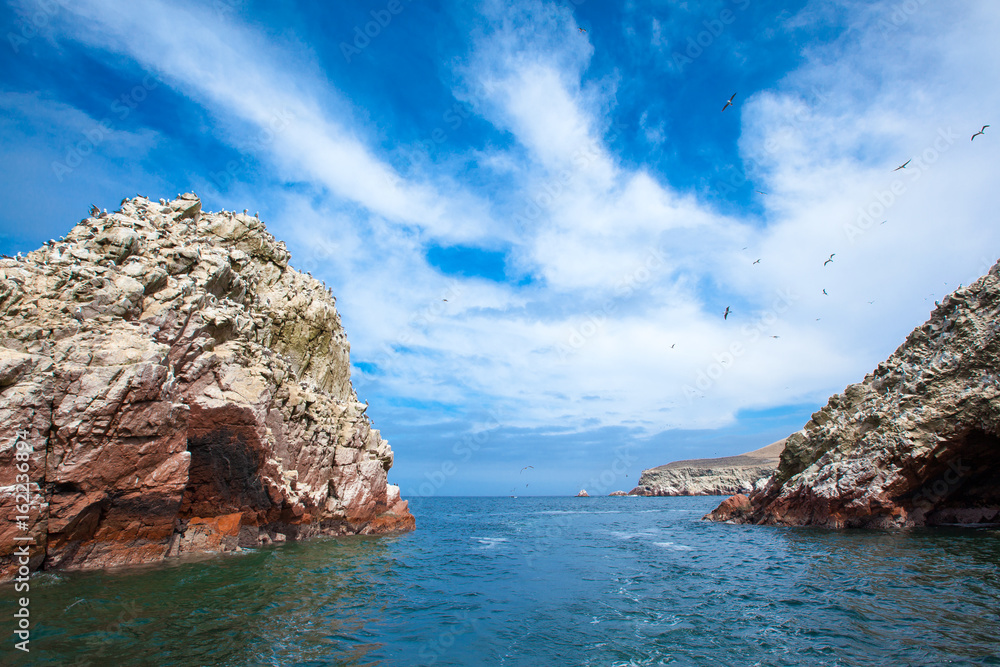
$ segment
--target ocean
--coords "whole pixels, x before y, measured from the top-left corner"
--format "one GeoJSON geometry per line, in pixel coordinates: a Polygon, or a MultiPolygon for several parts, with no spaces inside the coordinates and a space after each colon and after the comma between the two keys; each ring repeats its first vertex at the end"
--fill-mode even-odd
{"type": "MultiPolygon", "coordinates": [[[[720,497],[530,498],[420,498],[410,501],[419,529],[406,535],[312,540],[245,553],[110,572],[42,573],[30,579],[31,653],[15,652],[9,630],[2,654],[5,664],[72,665],[282,665],[623,666],[650,665],[1000,665],[1000,529],[945,528],[890,532],[720,525],[700,520],[720,497]]],[[[2,616],[12,632],[13,590],[4,586],[2,616]]]]}

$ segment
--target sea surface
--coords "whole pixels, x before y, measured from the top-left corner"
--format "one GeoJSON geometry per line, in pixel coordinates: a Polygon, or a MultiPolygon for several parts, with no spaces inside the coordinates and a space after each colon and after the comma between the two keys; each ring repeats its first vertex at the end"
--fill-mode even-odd
{"type": "Polygon", "coordinates": [[[413,534],[376,538],[319,539],[234,555],[113,572],[44,573],[31,578],[31,652],[27,656],[12,649],[13,590],[5,584],[0,611],[8,627],[0,660],[5,664],[124,665],[456,665],[562,666],[706,665],[1000,665],[1000,530],[948,528],[902,532],[838,531],[721,525],[700,520],[720,498],[538,498],[429,498],[411,502],[419,527],[413,534]]]}

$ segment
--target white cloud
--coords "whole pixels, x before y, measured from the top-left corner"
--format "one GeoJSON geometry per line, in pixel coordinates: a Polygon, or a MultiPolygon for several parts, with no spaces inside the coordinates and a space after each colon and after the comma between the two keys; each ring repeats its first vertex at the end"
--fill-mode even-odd
{"type": "MultiPolygon", "coordinates": [[[[593,49],[567,9],[536,2],[486,4],[488,24],[480,29],[462,66],[459,99],[475,99],[480,118],[514,137],[515,147],[470,147],[468,156],[514,183],[510,190],[484,194],[440,184],[463,182],[452,161],[427,166],[427,180],[400,178],[370,145],[364,125],[350,120],[349,104],[292,57],[266,48],[249,28],[233,26],[224,38],[199,24],[197,13],[154,2],[141,10],[125,2],[83,3],[73,9],[93,23],[75,38],[126,53],[220,115],[231,113],[261,129],[286,108],[295,118],[268,147],[279,169],[335,193],[328,199],[276,193],[284,211],[276,223],[294,247],[313,248],[309,266],[335,284],[356,360],[380,363],[382,391],[401,399],[434,398],[471,413],[489,402],[507,407],[508,424],[538,427],[641,423],[648,433],[671,427],[712,427],[728,422],[739,410],[818,400],[859,378],[925,319],[930,302],[984,269],[982,257],[1000,251],[995,187],[996,142],[967,140],[998,106],[998,11],[985,1],[963,5],[964,18],[943,20],[940,7],[926,4],[886,40],[866,3],[845,6],[853,32],[809,50],[802,66],[772,88],[743,97],[738,155],[763,191],[760,213],[721,214],[711,203],[671,186],[669,175],[623,165],[609,129],[616,84],[585,80],[593,49]],[[513,247],[512,262],[532,270],[536,282],[523,286],[461,279],[457,292],[442,305],[450,283],[423,260],[423,246],[430,240],[513,247]],[[849,229],[899,179],[904,189],[877,219],[854,235],[849,229]],[[336,118],[325,109],[328,98],[349,110],[336,118]],[[938,138],[950,127],[959,138],[945,147],[938,138]],[[922,158],[904,172],[890,171],[909,157],[922,158]]],[[[669,147],[670,130],[651,123],[656,137],[669,147]]]]}

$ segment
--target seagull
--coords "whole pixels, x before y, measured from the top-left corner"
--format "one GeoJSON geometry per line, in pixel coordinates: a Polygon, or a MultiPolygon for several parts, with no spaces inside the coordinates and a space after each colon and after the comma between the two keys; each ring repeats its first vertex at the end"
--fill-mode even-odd
{"type": "Polygon", "coordinates": [[[771,338],[776,339],[780,338],[780,336],[774,335],[772,335],[771,338]]]}
{"type": "Polygon", "coordinates": [[[880,225],[884,225],[887,221],[888,220],[883,220],[880,224],[880,225]]]}
{"type": "Polygon", "coordinates": [[[756,190],[754,191],[757,193],[763,195],[767,195],[767,193],[762,191],[756,190]]]}
{"type": "Polygon", "coordinates": [[[822,291],[824,295],[828,295],[827,290],[824,288],[822,291]]]}
{"type": "Polygon", "coordinates": [[[92,204],[90,208],[90,213],[91,217],[98,217],[100,214],[100,209],[94,205],[92,204]]]}
{"type": "Polygon", "coordinates": [[[892,171],[897,171],[906,168],[908,164],[913,160],[911,159],[910,159],[892,171]]]}
{"type": "Polygon", "coordinates": [[[874,304],[875,300],[870,301],[866,302],[871,305],[872,304],[874,304]]]}
{"type": "Polygon", "coordinates": [[[675,343],[671,345],[671,349],[675,349],[674,348],[676,344],[677,343],[675,343]]]}
{"type": "Polygon", "coordinates": [[[533,466],[529,466],[531,465],[523,467],[519,473],[523,473],[524,470],[529,469],[533,469],[533,466]]]}
{"type": "Polygon", "coordinates": [[[722,111],[725,111],[728,107],[733,105],[733,102],[732,102],[735,97],[737,93],[734,93],[729,99],[724,107],[723,107],[722,111]]]}
{"type": "Polygon", "coordinates": [[[724,313],[724,320],[726,320],[728,316],[728,315],[731,311],[729,306],[728,305],[724,313]]]}
{"type": "Polygon", "coordinates": [[[825,266],[829,263],[833,261],[833,257],[835,256],[835,253],[834,253],[830,255],[829,259],[825,261],[823,266],[825,266]]]}
{"type": "Polygon", "coordinates": [[[759,259],[753,262],[754,265],[760,263],[761,259],[759,259]]]}
{"type": "Polygon", "coordinates": [[[989,125],[984,125],[981,130],[974,134],[970,140],[970,141],[974,140],[975,137],[980,135],[984,135],[984,130],[989,127],[991,126],[989,125]]]}
{"type": "Polygon", "coordinates": [[[588,31],[580,26],[578,29],[580,33],[585,33],[588,31]]]}

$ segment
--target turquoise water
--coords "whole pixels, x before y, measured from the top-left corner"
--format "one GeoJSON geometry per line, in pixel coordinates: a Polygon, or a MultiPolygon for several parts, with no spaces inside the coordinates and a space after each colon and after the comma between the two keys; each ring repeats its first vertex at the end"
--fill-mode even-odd
{"type": "MultiPolygon", "coordinates": [[[[30,656],[17,655],[9,638],[1,655],[11,664],[106,665],[822,665],[1000,665],[1000,530],[948,529],[905,532],[843,532],[720,525],[699,520],[719,498],[432,498],[412,503],[419,530],[397,537],[316,540],[232,556],[112,573],[42,574],[32,579],[31,612],[34,623],[30,656]]],[[[2,615],[10,626],[13,593],[6,587],[2,615]]]]}

